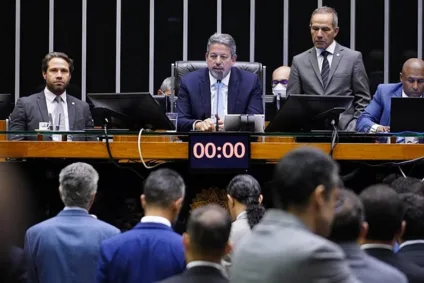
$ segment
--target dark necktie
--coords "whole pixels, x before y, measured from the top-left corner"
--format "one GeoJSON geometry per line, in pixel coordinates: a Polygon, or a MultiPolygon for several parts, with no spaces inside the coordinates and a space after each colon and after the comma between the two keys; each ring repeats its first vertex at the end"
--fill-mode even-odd
{"type": "Polygon", "coordinates": [[[66,130],[65,125],[65,119],[64,110],[62,102],[62,98],[60,96],[56,96],[55,100],[57,103],[55,110],[55,124],[59,126],[59,130],[61,131],[65,131],[66,130]]]}
{"type": "Polygon", "coordinates": [[[330,70],[329,63],[327,59],[327,57],[330,53],[328,51],[324,50],[321,54],[323,56],[323,60],[321,72],[321,75],[324,88],[326,87],[328,79],[329,72],[330,70]]]}

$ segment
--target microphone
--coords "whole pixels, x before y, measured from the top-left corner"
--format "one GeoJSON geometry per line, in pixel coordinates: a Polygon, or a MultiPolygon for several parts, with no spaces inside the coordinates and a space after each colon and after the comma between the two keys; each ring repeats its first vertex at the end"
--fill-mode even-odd
{"type": "Polygon", "coordinates": [[[216,106],[216,123],[215,128],[216,126],[216,131],[219,131],[219,127],[218,122],[219,119],[222,119],[222,117],[219,117],[219,107],[220,91],[220,87],[222,79],[223,73],[221,72],[217,72],[217,79],[216,98],[217,96],[216,103],[217,101],[216,106]]]}

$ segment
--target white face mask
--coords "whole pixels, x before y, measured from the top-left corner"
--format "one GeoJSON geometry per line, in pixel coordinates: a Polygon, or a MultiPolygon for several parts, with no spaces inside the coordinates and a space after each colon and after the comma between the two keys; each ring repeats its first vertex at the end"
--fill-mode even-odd
{"type": "Polygon", "coordinates": [[[274,95],[274,96],[281,97],[286,97],[286,91],[287,87],[284,85],[279,83],[279,84],[276,85],[272,90],[272,91],[274,95]]]}

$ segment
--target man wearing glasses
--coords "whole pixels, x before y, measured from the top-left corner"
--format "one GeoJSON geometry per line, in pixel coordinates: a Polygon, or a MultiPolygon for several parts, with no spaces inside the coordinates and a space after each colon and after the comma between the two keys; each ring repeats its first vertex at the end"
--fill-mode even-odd
{"type": "Polygon", "coordinates": [[[287,86],[290,74],[290,67],[286,66],[281,66],[274,70],[273,74],[272,75],[272,90],[273,94],[276,99],[277,110],[278,109],[280,108],[280,102],[281,98],[285,99],[286,98],[286,94],[287,86]]]}
{"type": "Polygon", "coordinates": [[[189,73],[182,77],[179,89],[177,105],[178,118],[177,125],[178,131],[183,131],[185,132],[193,130],[204,131],[215,131],[217,124],[219,129],[223,129],[223,122],[226,114],[263,114],[263,107],[259,79],[257,75],[237,68],[233,66],[237,59],[235,42],[232,36],[227,34],[220,34],[216,33],[209,38],[207,45],[206,60],[207,68],[200,69],[189,73]]]}
{"type": "Polygon", "coordinates": [[[294,57],[292,62],[290,79],[287,88],[287,95],[296,94],[333,95],[354,96],[353,104],[341,115],[339,125],[340,129],[347,130],[355,130],[356,120],[368,105],[371,97],[369,88],[368,79],[363,62],[361,53],[340,45],[334,40],[339,31],[337,12],[332,8],[323,6],[315,10],[312,14],[310,22],[310,31],[314,47],[294,57]]]}

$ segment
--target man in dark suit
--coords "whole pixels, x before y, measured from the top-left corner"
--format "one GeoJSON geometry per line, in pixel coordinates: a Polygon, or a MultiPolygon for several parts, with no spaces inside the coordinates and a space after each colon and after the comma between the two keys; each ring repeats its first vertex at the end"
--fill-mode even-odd
{"type": "Polygon", "coordinates": [[[404,221],[404,211],[401,199],[397,193],[390,187],[386,185],[379,184],[368,187],[360,194],[360,198],[364,206],[365,212],[365,218],[369,227],[367,235],[360,241],[364,244],[360,247],[368,254],[396,268],[406,275],[409,283],[413,283],[424,282],[424,269],[415,264],[402,255],[393,253],[394,242],[401,238],[406,225],[409,224],[404,221]]]}
{"type": "Polygon", "coordinates": [[[291,151],[281,159],[276,167],[272,183],[272,193],[274,205],[278,209],[269,209],[261,220],[250,233],[242,238],[235,248],[232,259],[231,282],[242,283],[264,282],[269,283],[291,283],[328,282],[339,283],[358,282],[352,274],[345,259],[345,255],[339,247],[321,236],[328,236],[333,218],[338,188],[341,182],[338,174],[339,170],[337,164],[325,153],[315,148],[303,147],[291,151]]]}
{"type": "Polygon", "coordinates": [[[339,32],[337,12],[333,9],[325,6],[316,9],[312,14],[310,22],[310,29],[314,47],[294,57],[292,63],[290,77],[287,89],[287,95],[296,94],[335,95],[354,96],[353,104],[340,117],[339,125],[340,129],[355,130],[356,120],[368,104],[371,98],[368,83],[368,79],[363,62],[361,53],[340,45],[334,39],[339,32]]]}
{"type": "MultiPolygon", "coordinates": [[[[10,117],[10,131],[33,131],[39,128],[39,122],[49,122],[53,124],[53,129],[57,129],[61,131],[66,131],[83,130],[87,128],[93,128],[93,122],[88,104],[72,96],[67,94],[66,89],[71,78],[71,74],[74,68],[72,60],[66,54],[59,52],[51,52],[45,56],[42,62],[42,75],[46,82],[46,86],[44,90],[31,96],[19,98],[10,117]]],[[[27,136],[21,134],[11,137],[16,140],[30,139],[35,139],[35,136],[27,136]]],[[[85,139],[76,136],[72,138],[68,136],[68,139],[77,140],[85,139]]],[[[59,140],[59,137],[53,135],[53,140],[59,140]]]]}
{"type": "Polygon", "coordinates": [[[413,193],[406,193],[400,195],[403,204],[405,209],[405,220],[407,223],[405,230],[400,240],[400,246],[398,252],[399,256],[400,255],[419,266],[424,268],[424,224],[423,220],[424,210],[424,197],[413,193]]]}
{"type": "Polygon", "coordinates": [[[178,121],[178,131],[185,131],[195,130],[206,131],[211,131],[216,129],[216,121],[221,129],[223,127],[223,122],[226,114],[263,114],[263,106],[259,81],[258,76],[243,70],[238,69],[233,66],[237,59],[236,50],[236,45],[234,40],[229,34],[214,34],[209,39],[207,44],[206,61],[208,67],[189,73],[182,77],[179,90],[177,103],[178,121]]]}
{"type": "Polygon", "coordinates": [[[400,77],[400,83],[386,84],[380,84],[377,88],[377,90],[370,104],[366,107],[364,112],[359,116],[357,124],[357,131],[360,132],[372,133],[389,132],[390,128],[391,97],[398,97],[411,98],[422,97],[424,94],[424,60],[416,58],[411,58],[404,63],[400,77]]]}
{"type": "Polygon", "coordinates": [[[168,169],[160,169],[151,173],[145,181],[141,201],[145,214],[140,223],[136,225],[133,229],[113,238],[104,241],[101,248],[101,252],[97,267],[97,283],[149,283],[156,282],[183,272],[185,268],[185,260],[182,236],[173,231],[172,225],[176,220],[181,208],[185,193],[185,185],[181,176],[175,171],[168,169]]]}
{"type": "Polygon", "coordinates": [[[221,207],[216,205],[208,205],[195,209],[190,216],[187,226],[187,232],[182,236],[186,254],[187,268],[182,274],[174,276],[159,282],[164,283],[195,283],[199,282],[206,283],[224,283],[229,281],[224,275],[225,271],[220,263],[222,257],[230,251],[231,247],[229,243],[229,237],[231,229],[231,219],[227,211],[221,207]]]}
{"type": "Polygon", "coordinates": [[[364,209],[361,202],[354,192],[342,188],[339,192],[335,215],[329,239],[338,244],[343,250],[350,268],[354,274],[361,282],[374,283],[408,283],[405,275],[393,267],[366,254],[360,247],[358,243],[361,237],[363,238],[367,233],[368,226],[364,219],[364,209]]]}
{"type": "Polygon", "coordinates": [[[95,278],[97,260],[99,256],[101,241],[120,233],[118,229],[93,217],[88,212],[93,204],[97,189],[97,185],[99,177],[97,171],[89,164],[78,162],[65,167],[59,174],[59,192],[65,207],[57,216],[40,223],[28,229],[25,236],[25,250],[29,263],[28,268],[29,282],[49,283],[64,282],[62,283],[94,282],[95,278]]]}

